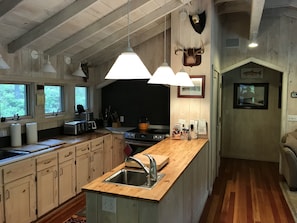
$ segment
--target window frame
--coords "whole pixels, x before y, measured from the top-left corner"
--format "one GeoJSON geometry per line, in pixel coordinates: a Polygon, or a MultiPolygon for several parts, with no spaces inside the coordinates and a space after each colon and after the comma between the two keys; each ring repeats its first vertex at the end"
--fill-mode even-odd
{"type": "MultiPolygon", "coordinates": [[[[34,100],[31,100],[32,96],[32,91],[33,87],[32,85],[34,84],[27,82],[21,82],[5,81],[1,81],[0,83],[0,87],[2,85],[24,85],[25,87],[25,94],[26,94],[24,98],[25,98],[26,102],[25,106],[26,112],[26,114],[21,116],[18,116],[22,119],[27,119],[32,118],[33,114],[32,115],[33,111],[32,106],[34,102],[34,100]]],[[[5,117],[7,116],[4,117],[10,119],[14,118],[14,116],[5,117]]]]}
{"type": "Polygon", "coordinates": [[[65,96],[64,98],[65,92],[64,94],[65,90],[65,86],[60,84],[55,84],[47,83],[45,84],[44,85],[44,99],[46,102],[46,96],[45,87],[48,86],[56,86],[61,88],[61,93],[60,100],[61,106],[60,110],[54,111],[47,113],[45,108],[46,104],[45,102],[44,105],[44,114],[47,116],[58,115],[58,113],[66,112],[65,111],[65,96]]]}
{"type": "Polygon", "coordinates": [[[74,87],[74,102],[75,112],[77,112],[76,101],[76,95],[75,88],[78,87],[85,87],[87,91],[87,98],[86,100],[87,108],[84,107],[84,109],[88,110],[90,106],[90,88],[89,86],[77,85],[74,87]]]}

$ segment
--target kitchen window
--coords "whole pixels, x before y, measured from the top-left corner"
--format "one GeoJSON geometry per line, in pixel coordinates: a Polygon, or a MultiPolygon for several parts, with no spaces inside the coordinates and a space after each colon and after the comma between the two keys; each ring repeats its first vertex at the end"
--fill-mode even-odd
{"type": "Polygon", "coordinates": [[[29,85],[23,84],[0,84],[0,117],[13,117],[17,115],[20,116],[27,116],[28,114],[28,108],[29,100],[28,102],[29,89],[29,85]]]}
{"type": "Polygon", "coordinates": [[[62,86],[54,85],[46,85],[44,86],[45,102],[45,113],[47,114],[51,114],[56,115],[63,110],[62,101],[63,103],[63,88],[62,86]]]}
{"type": "Polygon", "coordinates": [[[76,109],[78,104],[83,105],[84,108],[87,109],[88,109],[88,87],[80,86],[76,86],[75,89],[75,107],[76,109]]]}

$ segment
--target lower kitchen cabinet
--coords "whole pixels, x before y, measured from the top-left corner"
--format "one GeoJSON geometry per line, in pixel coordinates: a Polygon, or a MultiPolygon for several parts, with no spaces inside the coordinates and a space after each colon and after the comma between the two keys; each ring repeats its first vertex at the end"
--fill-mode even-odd
{"type": "Polygon", "coordinates": [[[112,134],[108,134],[104,136],[103,137],[103,142],[104,160],[104,173],[105,173],[111,170],[113,167],[112,160],[113,162],[113,156],[112,149],[113,151],[112,138],[112,134]]]}
{"type": "Polygon", "coordinates": [[[59,202],[58,197],[58,161],[57,152],[51,152],[53,153],[48,153],[44,155],[38,156],[36,160],[37,170],[37,212],[38,217],[39,217],[58,206],[59,202]]]}
{"type": "Polygon", "coordinates": [[[58,170],[59,178],[59,204],[61,204],[76,195],[76,189],[75,191],[76,184],[76,180],[75,182],[76,177],[75,164],[75,146],[72,146],[59,150],[58,152],[59,172],[58,170]]]}
{"type": "Polygon", "coordinates": [[[81,192],[81,187],[88,183],[90,180],[90,155],[89,150],[90,152],[90,146],[89,142],[85,142],[77,145],[76,146],[76,192],[79,193],[81,192]]]}
{"type": "Polygon", "coordinates": [[[97,178],[103,174],[103,153],[104,155],[103,148],[103,137],[101,137],[91,140],[90,145],[91,145],[90,160],[90,181],[91,181],[97,178]]]}
{"type": "Polygon", "coordinates": [[[36,172],[34,159],[28,159],[26,160],[17,162],[3,167],[4,192],[5,196],[5,223],[27,223],[36,220],[36,195],[35,172],[36,172]]]}
{"type": "Polygon", "coordinates": [[[116,134],[114,133],[112,134],[113,138],[113,157],[112,164],[113,162],[113,168],[124,162],[125,158],[124,147],[125,149],[125,142],[124,135],[122,134],[116,134]]]}

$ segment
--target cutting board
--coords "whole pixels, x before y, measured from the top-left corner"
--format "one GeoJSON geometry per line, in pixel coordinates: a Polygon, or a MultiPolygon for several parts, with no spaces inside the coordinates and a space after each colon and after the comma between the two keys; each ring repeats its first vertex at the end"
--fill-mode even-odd
{"type": "Polygon", "coordinates": [[[31,153],[36,152],[41,150],[46,149],[49,147],[45,145],[31,144],[29,145],[27,145],[13,149],[15,150],[29,152],[31,153]]]}
{"type": "MultiPolygon", "coordinates": [[[[157,170],[159,170],[163,168],[169,161],[169,157],[167,156],[161,155],[157,155],[151,154],[149,155],[153,156],[156,162],[157,166],[157,170]]],[[[148,157],[147,157],[142,154],[137,154],[132,157],[139,159],[145,166],[149,167],[149,161],[148,157]]],[[[134,162],[136,161],[128,160],[130,161],[125,162],[125,166],[128,167],[141,168],[138,163],[134,162]]]]}
{"type": "Polygon", "coordinates": [[[65,144],[65,141],[57,139],[50,139],[42,141],[41,141],[36,144],[43,145],[45,145],[51,147],[59,146],[60,145],[65,144]]]}

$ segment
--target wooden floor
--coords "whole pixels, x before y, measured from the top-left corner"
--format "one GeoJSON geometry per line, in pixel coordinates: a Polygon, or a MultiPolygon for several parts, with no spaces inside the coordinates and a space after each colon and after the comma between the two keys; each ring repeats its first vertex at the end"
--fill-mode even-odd
{"type": "MultiPolygon", "coordinates": [[[[278,174],[278,164],[267,162],[252,161],[232,159],[222,159],[219,176],[214,183],[212,195],[208,199],[199,223],[294,223],[291,213],[283,196],[279,184],[280,177],[278,174]]],[[[36,222],[40,223],[61,223],[85,207],[85,195],[81,194],[65,204],[61,207],[53,211],[36,222]]]]}
{"type": "Polygon", "coordinates": [[[75,214],[84,208],[86,203],[85,198],[85,194],[83,193],[81,193],[74,198],[66,202],[56,209],[47,214],[36,221],[36,223],[62,223],[73,215],[75,214]]]}
{"type": "Polygon", "coordinates": [[[216,180],[213,189],[213,193],[208,199],[200,220],[200,223],[294,223],[291,213],[284,198],[281,190],[279,184],[280,177],[278,173],[278,164],[267,162],[252,161],[233,159],[222,159],[219,176],[216,180]]]}

